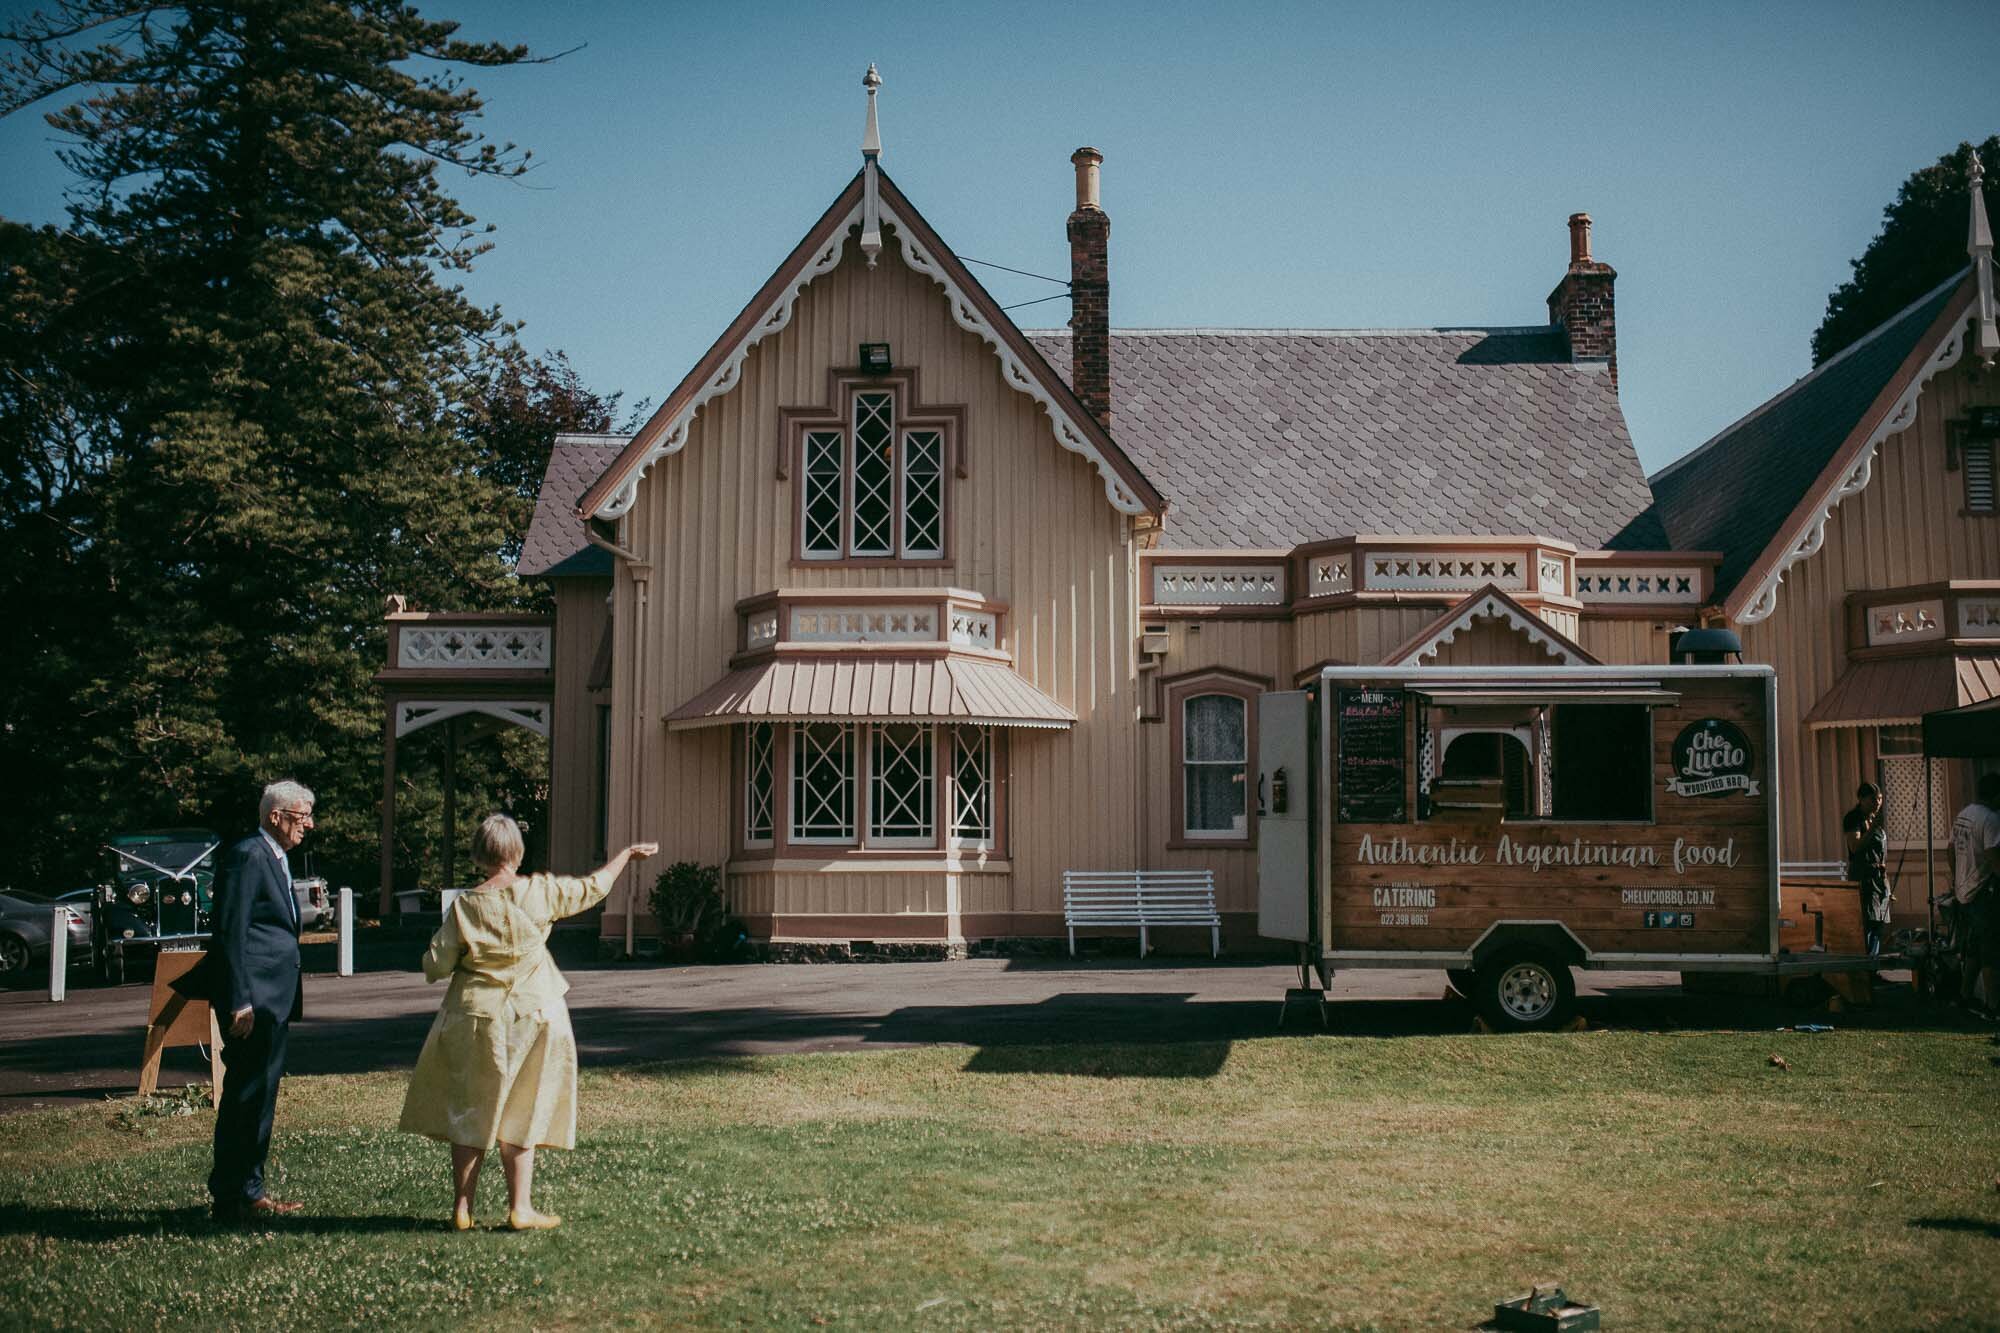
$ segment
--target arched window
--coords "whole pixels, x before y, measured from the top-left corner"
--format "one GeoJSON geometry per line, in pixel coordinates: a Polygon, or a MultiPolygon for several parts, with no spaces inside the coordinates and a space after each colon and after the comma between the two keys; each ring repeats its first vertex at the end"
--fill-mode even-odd
{"type": "Polygon", "coordinates": [[[1183,780],[1182,827],[1185,838],[1242,840],[1248,837],[1248,776],[1249,754],[1247,700],[1236,694],[1204,693],[1187,696],[1182,702],[1182,749],[1183,780]]]}

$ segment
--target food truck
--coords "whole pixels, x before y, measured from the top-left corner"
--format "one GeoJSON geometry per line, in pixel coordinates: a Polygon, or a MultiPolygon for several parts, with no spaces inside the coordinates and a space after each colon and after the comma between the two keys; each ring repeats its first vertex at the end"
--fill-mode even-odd
{"type": "Polygon", "coordinates": [[[1442,968],[1496,1030],[1550,1028],[1567,1021],[1575,1004],[1572,968],[1780,974],[1868,966],[1868,959],[1781,954],[1775,673],[1764,665],[1666,665],[1647,667],[1324,667],[1310,688],[1261,696],[1259,769],[1259,929],[1266,937],[1297,942],[1302,970],[1316,970],[1322,993],[1341,967],[1442,968]]]}

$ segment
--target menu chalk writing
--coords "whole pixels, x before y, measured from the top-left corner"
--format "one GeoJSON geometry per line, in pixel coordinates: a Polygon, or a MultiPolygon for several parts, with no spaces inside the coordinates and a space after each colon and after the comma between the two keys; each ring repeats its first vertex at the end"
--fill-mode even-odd
{"type": "Polygon", "coordinates": [[[1406,752],[1405,693],[1396,689],[1339,689],[1337,697],[1336,817],[1343,822],[1398,823],[1406,821],[1405,792],[1406,752]]]}

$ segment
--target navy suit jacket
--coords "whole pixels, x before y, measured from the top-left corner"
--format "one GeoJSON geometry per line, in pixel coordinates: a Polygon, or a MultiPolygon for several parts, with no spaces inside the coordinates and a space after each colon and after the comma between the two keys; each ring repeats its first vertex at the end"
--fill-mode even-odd
{"type": "Polygon", "coordinates": [[[260,832],[238,842],[226,851],[215,879],[210,944],[203,960],[174,983],[180,994],[209,1001],[226,1028],[230,1015],[246,1005],[275,1022],[289,1022],[303,1012],[297,904],[270,842],[260,832]]]}

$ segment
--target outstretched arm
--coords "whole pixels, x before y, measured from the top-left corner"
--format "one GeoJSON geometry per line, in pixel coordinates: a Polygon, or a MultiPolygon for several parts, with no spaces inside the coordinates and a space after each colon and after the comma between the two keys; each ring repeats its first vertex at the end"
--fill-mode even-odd
{"type": "Polygon", "coordinates": [[[544,909],[551,919],[563,918],[588,909],[605,899],[618,878],[632,861],[644,859],[657,853],[658,845],[650,842],[634,844],[623,849],[595,871],[579,879],[559,878],[547,882],[553,885],[544,909]]]}

